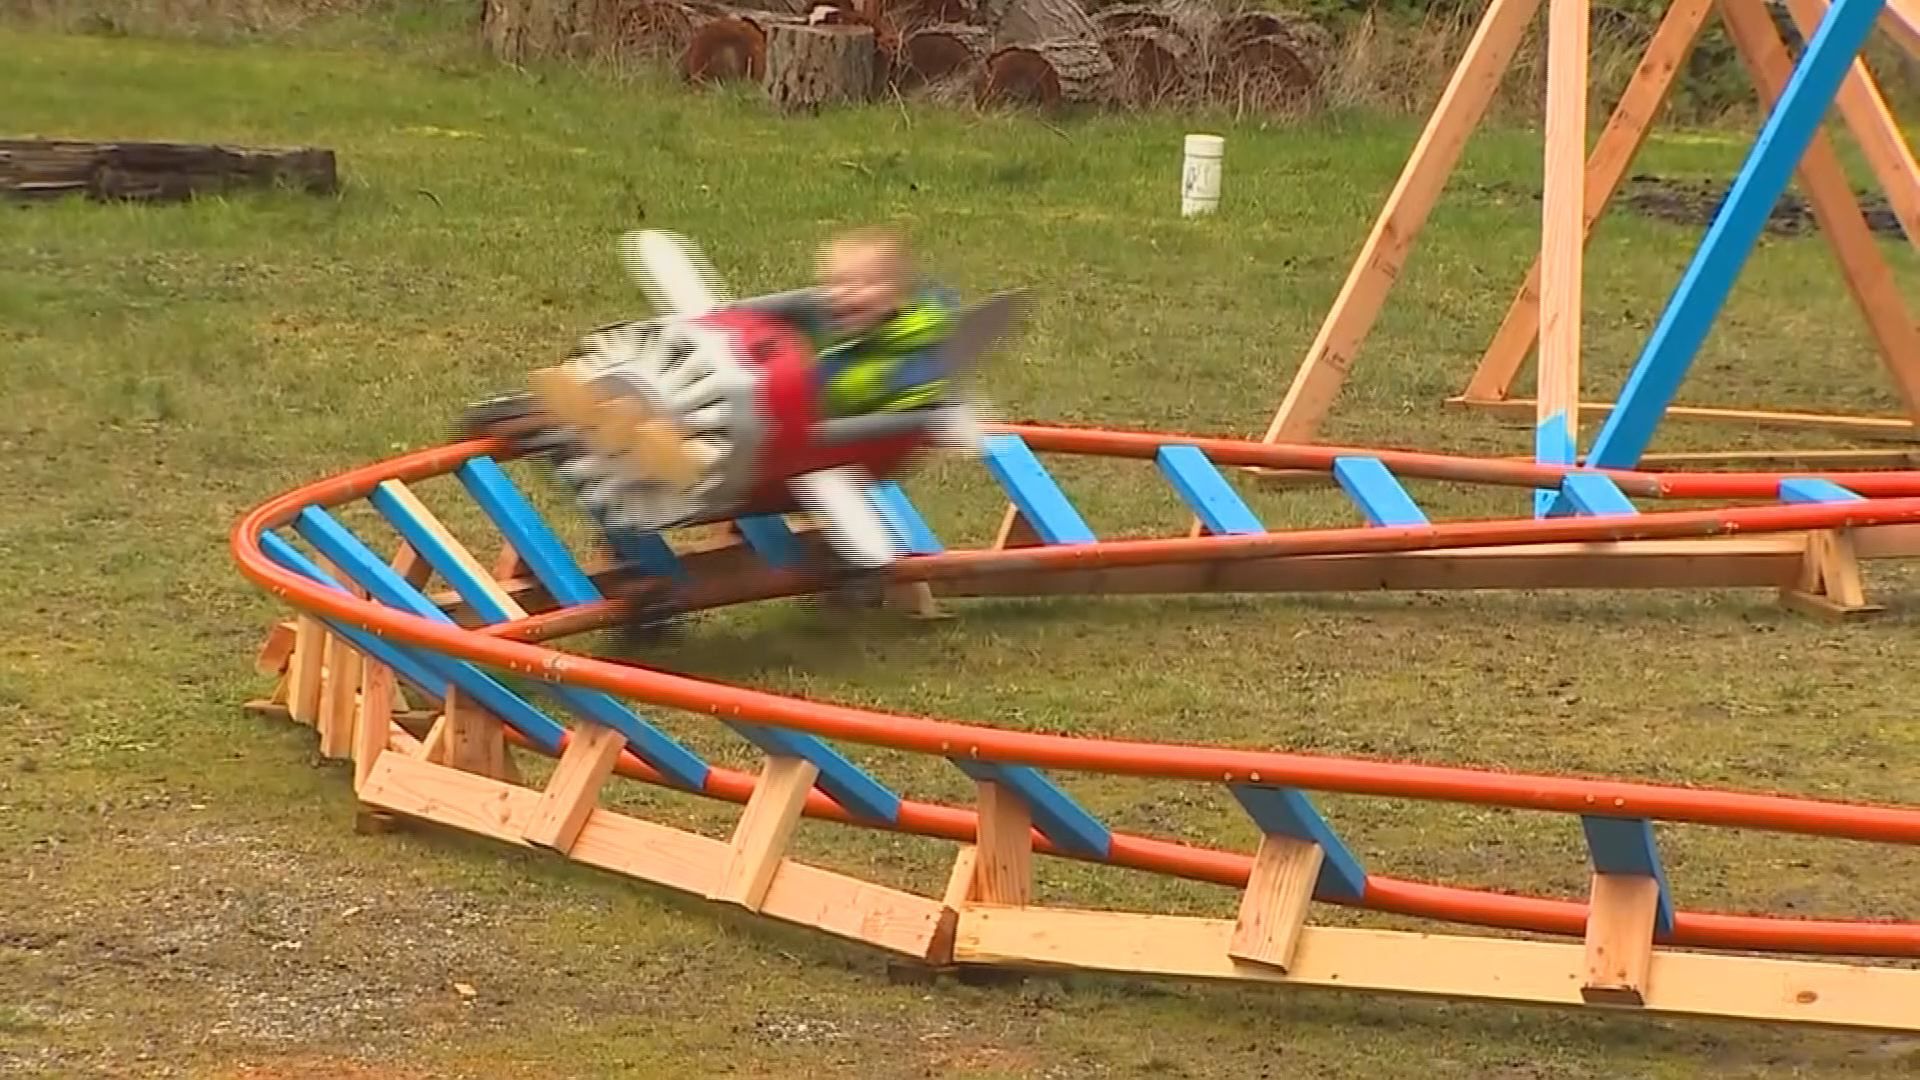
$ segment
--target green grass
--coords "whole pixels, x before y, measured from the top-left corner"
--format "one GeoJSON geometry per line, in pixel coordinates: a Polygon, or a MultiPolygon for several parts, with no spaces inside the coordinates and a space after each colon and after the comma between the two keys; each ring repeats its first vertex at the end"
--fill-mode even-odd
{"type": "MultiPolygon", "coordinates": [[[[1069,123],[881,108],[782,122],[745,96],[488,67],[450,45],[416,56],[345,39],[233,47],[0,31],[5,124],[20,134],[331,145],[349,183],[338,200],[267,194],[168,207],[43,206],[0,213],[0,459],[0,1067],[46,1075],[360,1075],[801,1075],[1036,1077],[1912,1076],[1914,1043],[1866,1036],[1087,977],[996,988],[890,985],[876,955],[448,833],[355,836],[347,771],[315,761],[309,732],[243,716],[239,703],[266,690],[250,659],[276,607],[236,574],[225,531],[243,510],[299,481],[437,440],[462,402],[506,387],[592,326],[638,310],[612,248],[621,230],[648,223],[696,236],[742,292],[791,287],[830,228],[882,217],[908,221],[930,263],[965,291],[1031,285],[1041,301],[1029,335],[992,370],[992,395],[1013,416],[1209,432],[1258,432],[1291,377],[1419,127],[1416,121],[1338,115],[1288,127],[1162,116],[1069,123]],[[1228,135],[1226,208],[1212,221],[1176,219],[1179,135],[1204,126],[1228,135]]],[[[1785,615],[1766,594],[1398,596],[976,604],[959,621],[902,633],[870,624],[836,629],[785,605],[710,617],[663,658],[669,665],[829,698],[1019,727],[1634,777],[1880,800],[1911,799],[1920,738],[1911,722],[1912,579],[1880,564],[1868,582],[1890,613],[1842,628],[1785,615]]],[[[1537,242],[1537,134],[1495,129],[1476,139],[1361,359],[1328,438],[1493,453],[1524,452],[1526,431],[1439,407],[1468,375],[1537,242]]],[[[1895,406],[1820,240],[1769,240],[1754,259],[1687,387],[1690,402],[1889,411],[1895,406]]],[[[1688,908],[1910,917],[1920,899],[1920,858],[1855,846],[1677,828],[1663,835],[1680,904],[1688,908]]],[[[1582,888],[1579,834],[1569,819],[1330,797],[1327,809],[1368,866],[1386,874],[1572,896],[1582,888]]],[[[1621,214],[1596,236],[1589,269],[1587,385],[1617,387],[1699,233],[1621,214]]],[[[1220,791],[1075,779],[1073,790],[1117,827],[1249,849],[1253,834],[1220,791]]],[[[1058,472],[1103,534],[1162,532],[1185,519],[1144,467],[1068,461],[1058,472]]],[[[798,840],[808,858],[924,889],[938,886],[948,847],[810,823],[798,840]]],[[[1039,889],[1048,900],[1224,914],[1226,890],[1047,862],[1039,889]]],[[[988,539],[1000,502],[977,464],[939,463],[910,487],[950,544],[988,539]]],[[[1643,167],[1663,175],[1728,175],[1749,132],[1656,138],[1643,167]]],[[[622,787],[620,806],[719,835],[730,809],[622,787]]],[[[935,763],[860,753],[915,796],[964,799],[963,777],[935,763]]],[[[1445,515],[1522,514],[1523,495],[1422,487],[1421,500],[1445,515]]],[[[1258,494],[1270,522],[1353,521],[1335,494],[1258,494]]],[[[1779,444],[1779,434],[1673,425],[1658,449],[1779,444]]],[[[732,764],[751,760],[706,721],[671,716],[672,727],[732,764]]],[[[1881,248],[1910,285],[1913,252],[1889,242],[1881,248]]]]}

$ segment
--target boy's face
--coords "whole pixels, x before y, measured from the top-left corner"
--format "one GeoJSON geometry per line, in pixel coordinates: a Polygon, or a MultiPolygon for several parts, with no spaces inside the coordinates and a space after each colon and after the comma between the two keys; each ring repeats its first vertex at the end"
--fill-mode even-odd
{"type": "Polygon", "coordinates": [[[830,308],[836,320],[848,330],[863,331],[878,324],[898,309],[904,294],[903,274],[898,259],[880,246],[838,250],[827,258],[823,276],[830,308]]]}

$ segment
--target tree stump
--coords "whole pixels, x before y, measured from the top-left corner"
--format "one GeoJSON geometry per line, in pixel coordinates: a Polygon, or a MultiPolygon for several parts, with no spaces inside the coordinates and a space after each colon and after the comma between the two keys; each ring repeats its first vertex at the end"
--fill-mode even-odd
{"type": "Polygon", "coordinates": [[[783,109],[806,109],[837,102],[856,102],[870,100],[875,82],[877,50],[873,28],[859,25],[796,25],[776,24],[768,27],[764,87],[775,105],[783,109]]]}
{"type": "Polygon", "coordinates": [[[263,149],[194,144],[139,142],[110,143],[54,140],[0,140],[0,195],[19,200],[51,199],[78,193],[96,201],[184,201],[197,195],[238,189],[286,186],[314,194],[333,194],[339,190],[334,152],[326,149],[263,149]]]}
{"type": "Polygon", "coordinates": [[[902,86],[935,83],[973,70],[983,63],[992,36],[986,28],[961,24],[940,24],[916,31],[907,37],[901,52],[902,86]]]}
{"type": "Polygon", "coordinates": [[[1047,107],[1092,101],[1104,95],[1113,65],[1095,40],[1077,40],[1045,41],[1032,46],[1013,46],[999,49],[988,59],[986,79],[981,94],[982,100],[1047,107]]]}
{"type": "Polygon", "coordinates": [[[1170,29],[1142,26],[1108,35],[1102,44],[1113,65],[1119,95],[1129,103],[1140,105],[1155,103],[1179,89],[1190,80],[1194,65],[1194,48],[1186,38],[1170,29]]]}

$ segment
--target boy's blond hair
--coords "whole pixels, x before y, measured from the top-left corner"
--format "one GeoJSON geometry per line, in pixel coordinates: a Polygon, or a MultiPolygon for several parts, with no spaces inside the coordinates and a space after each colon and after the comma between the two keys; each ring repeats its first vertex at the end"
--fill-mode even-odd
{"type": "Polygon", "coordinates": [[[818,259],[820,267],[823,272],[839,264],[848,257],[869,253],[879,255],[895,280],[904,285],[911,272],[911,255],[906,237],[900,230],[887,226],[866,226],[835,235],[822,245],[818,259]]]}

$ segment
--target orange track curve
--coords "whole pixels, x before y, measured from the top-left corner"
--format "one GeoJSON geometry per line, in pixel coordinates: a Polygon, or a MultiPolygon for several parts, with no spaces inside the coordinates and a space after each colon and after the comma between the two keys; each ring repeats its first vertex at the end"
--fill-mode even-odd
{"type": "MultiPolygon", "coordinates": [[[[1867,805],[1772,795],[1201,746],[1034,734],[816,702],[557,650],[534,641],[588,625],[602,612],[569,609],[475,630],[442,624],[321,586],[273,563],[260,548],[261,532],[287,524],[306,505],[333,506],[363,497],[384,480],[416,481],[447,473],[472,456],[505,452],[497,441],[480,439],[415,452],[290,490],[247,513],[231,531],[231,551],[245,577],[301,610],[477,664],[711,716],[763,723],[896,750],[1056,769],[1195,781],[1286,785],[1310,790],[1439,800],[1521,809],[1633,817],[1920,846],[1920,807],[1867,805]]],[[[1208,536],[1008,550],[975,550],[909,558],[899,567],[902,580],[935,580],[1035,570],[1202,562],[1265,557],[1719,535],[1920,523],[1920,472],[1819,473],[1865,497],[1861,502],[1746,506],[1613,517],[1461,522],[1412,527],[1372,527],[1242,536],[1208,536]]],[[[1568,468],[1502,460],[1327,446],[1290,446],[1165,434],[1019,424],[1001,426],[1037,451],[1149,459],[1168,442],[1195,445],[1219,464],[1328,471],[1338,456],[1366,453],[1402,476],[1530,487],[1555,487],[1568,468]]],[[[1920,922],[1823,920],[1677,910],[1670,945],[1782,952],[1920,957],[1920,922]]],[[[1409,881],[1369,873],[1360,907],[1460,923],[1578,937],[1585,931],[1586,903],[1409,881]]],[[[1107,864],[1244,887],[1252,862],[1248,855],[1115,832],[1107,864]]],[[[1623,493],[1653,498],[1766,500],[1776,497],[1782,473],[1648,473],[1607,471],[1623,493]]],[[[977,822],[972,809],[904,800],[895,830],[971,842],[977,822]]],[[[771,573],[713,603],[783,596],[808,586],[799,575],[771,573]]],[[[757,781],[752,775],[713,766],[701,795],[745,802],[757,781]]],[[[853,816],[816,790],[807,801],[808,816],[871,827],[887,826],[853,816]]],[[[618,768],[623,775],[660,784],[664,779],[629,753],[618,768]]],[[[1036,850],[1075,857],[1036,837],[1036,850]]]]}

